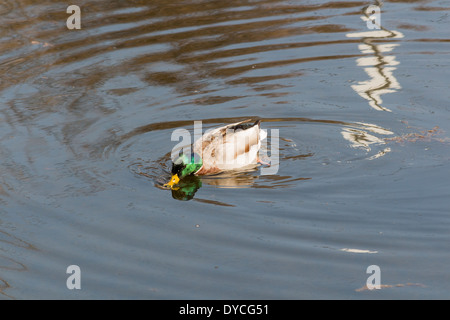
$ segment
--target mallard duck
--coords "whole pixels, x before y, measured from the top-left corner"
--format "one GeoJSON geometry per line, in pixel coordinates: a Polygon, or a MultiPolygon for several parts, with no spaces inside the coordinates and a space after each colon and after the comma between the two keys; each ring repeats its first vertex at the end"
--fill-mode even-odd
{"type": "Polygon", "coordinates": [[[214,129],[206,133],[194,143],[191,150],[194,151],[189,155],[182,154],[173,162],[171,171],[172,175],[170,181],[164,186],[172,188],[180,182],[180,180],[189,175],[209,175],[231,170],[235,170],[247,168],[255,166],[259,163],[264,164],[259,158],[259,152],[261,145],[261,141],[267,137],[266,131],[260,129],[260,119],[253,123],[249,123],[251,119],[246,120],[214,129]]]}

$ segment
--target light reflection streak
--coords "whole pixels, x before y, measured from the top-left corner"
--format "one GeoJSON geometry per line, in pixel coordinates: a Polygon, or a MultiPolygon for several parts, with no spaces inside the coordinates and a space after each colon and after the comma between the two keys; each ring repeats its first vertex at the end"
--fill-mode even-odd
{"type": "Polygon", "coordinates": [[[349,33],[345,36],[352,38],[361,38],[363,43],[357,47],[364,54],[370,54],[371,56],[356,59],[357,65],[363,67],[370,79],[351,86],[356,93],[368,101],[369,105],[376,110],[391,112],[389,108],[382,106],[383,101],[381,97],[383,94],[395,92],[402,88],[393,73],[399,63],[394,55],[383,55],[390,52],[399,45],[395,43],[379,44],[373,42],[374,40],[387,39],[396,39],[404,37],[402,33],[395,31],[389,31],[384,29],[372,31],[355,33],[349,33]]]}
{"type": "MultiPolygon", "coordinates": [[[[375,125],[367,123],[356,123],[361,126],[344,127],[341,133],[344,139],[345,139],[351,143],[351,147],[366,150],[367,152],[371,151],[371,145],[373,144],[378,145],[385,144],[385,140],[378,137],[370,133],[374,133],[380,135],[392,135],[393,132],[375,125]]],[[[379,157],[390,151],[390,147],[380,152],[378,156],[373,156],[367,159],[371,160],[379,157]]]]}
{"type": "MultiPolygon", "coordinates": [[[[396,31],[391,31],[381,27],[381,29],[362,32],[349,33],[345,35],[349,38],[361,38],[362,43],[358,45],[358,49],[368,56],[357,58],[356,61],[357,65],[363,67],[369,78],[368,80],[360,81],[356,84],[351,86],[354,91],[360,96],[367,100],[370,107],[378,111],[392,112],[392,110],[383,105],[382,95],[396,92],[402,88],[393,73],[399,63],[396,59],[395,55],[389,54],[400,44],[396,43],[378,43],[382,40],[399,39],[404,37],[403,33],[396,31]]],[[[394,134],[392,132],[374,125],[364,124],[363,129],[358,128],[344,127],[341,133],[343,137],[351,143],[351,147],[363,149],[368,153],[371,149],[371,145],[381,145],[386,143],[384,139],[380,138],[371,133],[386,135],[394,134]]],[[[389,147],[366,159],[371,160],[381,157],[392,150],[389,147]]],[[[367,17],[362,16],[363,21],[367,19],[367,17]]]]}

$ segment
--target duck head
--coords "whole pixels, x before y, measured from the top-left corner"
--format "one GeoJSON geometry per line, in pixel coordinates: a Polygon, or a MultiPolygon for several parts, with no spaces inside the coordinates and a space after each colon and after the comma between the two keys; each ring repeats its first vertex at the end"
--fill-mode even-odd
{"type": "Polygon", "coordinates": [[[194,153],[189,157],[183,154],[181,155],[173,162],[171,171],[172,175],[171,180],[163,186],[169,187],[172,189],[179,183],[181,179],[193,174],[200,170],[203,164],[201,157],[196,153],[194,153]]]}

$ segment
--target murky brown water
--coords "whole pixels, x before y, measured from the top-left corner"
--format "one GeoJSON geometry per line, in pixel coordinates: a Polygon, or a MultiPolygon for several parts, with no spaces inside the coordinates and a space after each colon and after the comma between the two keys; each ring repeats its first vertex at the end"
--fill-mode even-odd
{"type": "Polygon", "coordinates": [[[3,0],[0,4],[0,240],[0,298],[10,298],[238,299],[367,298],[449,298],[450,188],[450,86],[450,7],[447,1],[385,1],[381,7],[381,30],[370,30],[361,17],[368,2],[356,1],[80,1],[82,30],[67,30],[67,3],[60,1],[3,0]],[[279,129],[280,165],[276,175],[261,175],[261,170],[192,179],[187,189],[169,191],[159,187],[168,176],[173,129],[193,129],[194,120],[203,120],[203,130],[250,118],[261,119],[263,130],[279,129]],[[82,290],[66,289],[66,267],[75,264],[81,268],[82,290]],[[369,265],[381,267],[381,290],[365,290],[369,265]]]}

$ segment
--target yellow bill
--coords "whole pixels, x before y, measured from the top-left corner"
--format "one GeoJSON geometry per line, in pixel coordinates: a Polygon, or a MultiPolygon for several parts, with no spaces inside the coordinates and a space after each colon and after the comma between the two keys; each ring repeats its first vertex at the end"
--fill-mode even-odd
{"type": "Polygon", "coordinates": [[[165,187],[169,187],[171,188],[175,185],[179,183],[180,180],[177,174],[173,174],[169,182],[164,185],[165,187]]]}

